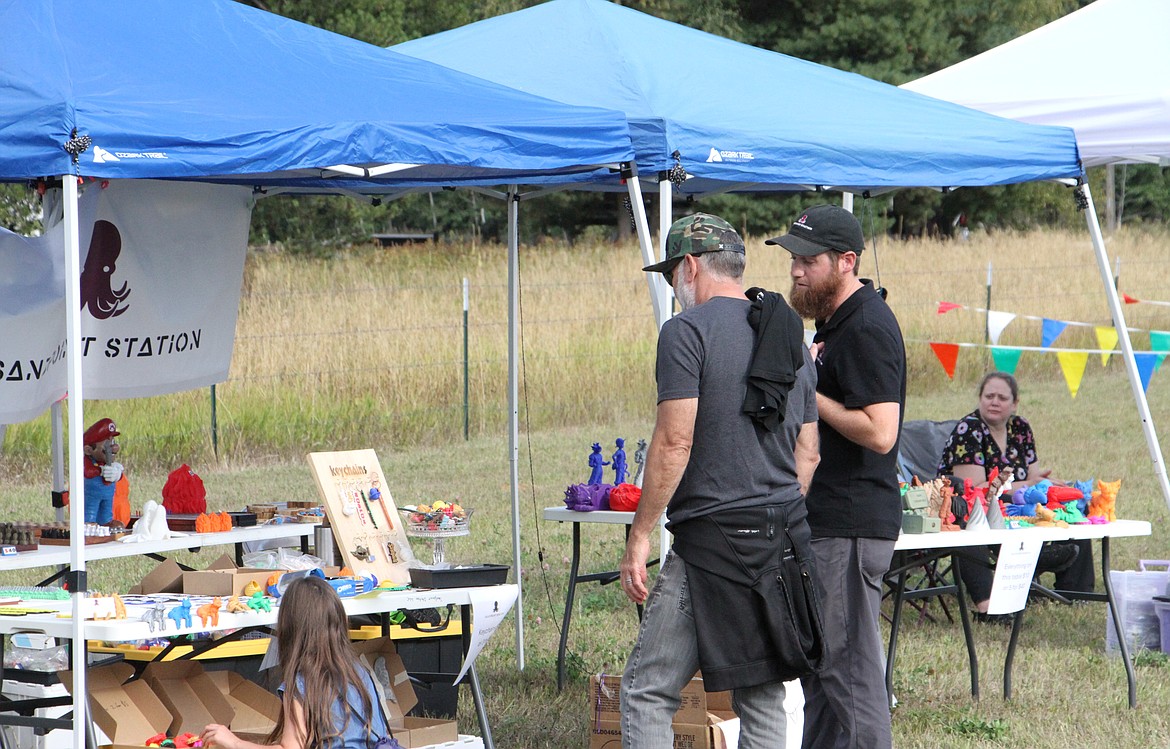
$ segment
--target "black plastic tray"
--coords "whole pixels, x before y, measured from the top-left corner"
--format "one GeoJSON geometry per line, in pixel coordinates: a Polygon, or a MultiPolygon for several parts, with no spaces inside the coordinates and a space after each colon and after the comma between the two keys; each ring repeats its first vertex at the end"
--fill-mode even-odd
{"type": "Polygon", "coordinates": [[[446,569],[409,568],[412,587],[420,588],[446,588],[497,585],[505,583],[510,569],[509,565],[485,564],[446,569]]]}

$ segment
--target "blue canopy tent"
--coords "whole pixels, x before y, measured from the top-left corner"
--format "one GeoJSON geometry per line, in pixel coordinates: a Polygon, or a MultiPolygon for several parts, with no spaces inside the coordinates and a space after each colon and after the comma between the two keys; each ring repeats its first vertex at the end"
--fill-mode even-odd
{"type": "MultiPolygon", "coordinates": [[[[66,282],[70,489],[81,497],[83,412],[77,178],[201,180],[323,192],[382,193],[436,186],[558,182],[567,179],[616,179],[624,172],[633,196],[639,198],[627,123],[619,112],[558,104],[226,0],[164,4],[153,0],[0,0],[0,181],[59,179],[63,190],[66,282]]],[[[72,513],[71,570],[84,574],[83,514],[72,513]]],[[[73,695],[85,695],[85,649],[74,648],[73,695]]],[[[82,747],[86,700],[77,698],[74,713],[74,745],[82,747]]],[[[79,594],[74,597],[74,639],[85,639],[79,594]]],[[[515,236],[509,244],[515,269],[515,236]]]]}
{"type": "MultiPolygon", "coordinates": [[[[858,195],[902,187],[988,186],[1039,180],[1082,180],[1083,172],[1073,131],[1064,127],[1038,126],[997,117],[847,73],[733,41],[650,16],[605,0],[553,0],[536,6],[401,44],[390,49],[567,103],[620,108],[627,114],[639,167],[658,173],[661,200],[660,237],[667,236],[672,189],[694,196],[724,192],[830,189],[858,195]]],[[[1090,205],[1086,215],[1105,290],[1118,331],[1126,330],[1087,186],[1081,188],[1090,205]]],[[[1152,454],[1161,456],[1132,352],[1127,345],[1124,355],[1152,454]]],[[[668,309],[666,285],[650,281],[657,311],[668,309]]],[[[1169,503],[1170,489],[1161,460],[1154,465],[1169,503]]]]}
{"type": "MultiPolygon", "coordinates": [[[[660,237],[665,237],[670,224],[671,190],[697,196],[731,191],[834,190],[863,194],[903,187],[986,186],[1047,179],[1078,179],[1082,173],[1073,133],[1064,128],[1027,125],[902,90],[877,81],[719,37],[602,0],[552,0],[543,4],[394,46],[390,49],[565,103],[618,108],[627,114],[639,168],[657,174],[661,200],[660,237]],[[676,164],[688,177],[674,187],[668,177],[676,164]]],[[[657,277],[648,283],[660,326],[669,307],[669,289],[657,277]]]]}

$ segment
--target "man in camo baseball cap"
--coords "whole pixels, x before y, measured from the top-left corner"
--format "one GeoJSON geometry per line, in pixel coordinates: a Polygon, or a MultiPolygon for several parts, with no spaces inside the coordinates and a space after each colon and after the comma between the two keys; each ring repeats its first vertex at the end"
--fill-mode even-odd
{"type": "Polygon", "coordinates": [[[727,251],[745,254],[744,243],[737,231],[723,219],[709,214],[698,213],[679,219],[672,224],[667,237],[666,250],[667,257],[664,261],[644,267],[643,271],[663,273],[669,284],[672,280],[673,271],[686,255],[700,255],[708,252],[727,251]]]}

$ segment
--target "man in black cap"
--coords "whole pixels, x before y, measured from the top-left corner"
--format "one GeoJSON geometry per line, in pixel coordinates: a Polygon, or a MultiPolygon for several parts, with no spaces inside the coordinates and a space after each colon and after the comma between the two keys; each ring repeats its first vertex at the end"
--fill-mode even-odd
{"type": "MultiPolygon", "coordinates": [[[[810,536],[802,494],[816,464],[816,380],[798,316],[776,295],[766,327],[761,316],[756,329],[777,326],[774,348],[785,357],[792,377],[771,428],[757,420],[761,407],[746,405],[757,335],[748,315],[757,309],[745,296],[742,279],[745,262],[744,243],[735,230],[719,217],[699,213],[674,222],[667,237],[667,259],[643,270],[663,273],[679,300],[683,311],[663,325],[658,344],[656,372],[658,388],[657,418],[646,461],[643,490],[620,566],[622,589],[633,602],[645,604],[644,616],[621,685],[622,738],[624,749],[662,749],[673,744],[671,720],[680,703],[680,691],[701,666],[707,690],[730,690],[742,725],[738,744],[745,749],[783,746],[786,727],[784,682],[812,668],[793,673],[787,654],[799,661],[808,656],[799,632],[777,631],[775,609],[793,597],[811,606],[815,600],[808,573],[810,536]],[[665,508],[674,540],[650,592],[646,568],[651,534],[665,508]]],[[[823,648],[818,628],[809,647],[817,661],[823,648]]]]}
{"type": "Polygon", "coordinates": [[[820,588],[828,665],[803,681],[806,701],[803,749],[882,749],[892,744],[879,623],[882,578],[889,566],[901,525],[901,502],[896,473],[896,456],[906,389],[905,349],[898,323],[879,292],[857,276],[859,257],[865,246],[861,226],[852,214],[837,206],[819,205],[804,210],[785,235],[767,241],[792,253],[790,305],[804,317],[814,319],[817,330],[813,347],[818,377],[817,402],[820,419],[820,461],[806,497],[820,588]]]}

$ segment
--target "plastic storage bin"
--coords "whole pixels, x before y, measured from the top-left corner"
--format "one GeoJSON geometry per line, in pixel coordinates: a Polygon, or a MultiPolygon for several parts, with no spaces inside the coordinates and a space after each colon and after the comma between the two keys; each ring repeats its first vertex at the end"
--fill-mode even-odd
{"type": "MultiPolygon", "coordinates": [[[[1170,560],[1139,560],[1139,570],[1112,570],[1110,574],[1115,600],[1130,656],[1143,649],[1157,650],[1163,647],[1163,632],[1153,598],[1165,594],[1170,583],[1170,560]]],[[[1108,610],[1106,610],[1106,653],[1118,654],[1118,637],[1108,610]]]]}
{"type": "MultiPolygon", "coordinates": [[[[1160,641],[1162,653],[1170,653],[1170,601],[1162,601],[1154,600],[1154,607],[1160,621],[1160,628],[1161,636],[1160,641]]],[[[1170,589],[1166,592],[1170,595],[1170,589]]]]}

